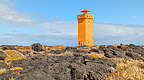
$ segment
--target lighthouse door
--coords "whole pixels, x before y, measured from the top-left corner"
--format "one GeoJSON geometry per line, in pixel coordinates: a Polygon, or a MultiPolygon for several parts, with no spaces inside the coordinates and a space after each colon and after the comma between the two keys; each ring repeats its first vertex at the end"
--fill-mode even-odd
{"type": "Polygon", "coordinates": [[[79,41],[79,46],[84,46],[84,44],[85,46],[84,41],[79,41]]]}

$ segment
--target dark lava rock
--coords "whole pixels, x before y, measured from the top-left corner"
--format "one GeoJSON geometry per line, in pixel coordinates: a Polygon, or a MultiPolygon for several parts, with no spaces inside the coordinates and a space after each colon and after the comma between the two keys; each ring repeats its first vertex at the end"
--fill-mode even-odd
{"type": "Polygon", "coordinates": [[[135,55],[131,53],[127,52],[126,55],[126,56],[134,58],[132,57],[135,57],[135,55]]]}
{"type": "Polygon", "coordinates": [[[60,54],[65,52],[67,50],[51,50],[50,53],[55,54],[60,54]]]}
{"type": "Polygon", "coordinates": [[[138,60],[144,60],[144,58],[142,56],[138,56],[138,55],[139,54],[135,53],[126,52],[126,56],[127,56],[133,59],[138,60]]]}
{"type": "Polygon", "coordinates": [[[72,47],[68,47],[64,49],[67,51],[69,51],[76,52],[77,50],[77,48],[72,47]]]}
{"type": "MultiPolygon", "coordinates": [[[[17,51],[24,55],[31,53],[31,51],[17,51]]],[[[35,53],[34,51],[33,54],[35,53]]]]}
{"type": "Polygon", "coordinates": [[[16,50],[16,47],[15,49],[13,45],[3,45],[1,46],[3,50],[16,50]]]}
{"type": "Polygon", "coordinates": [[[144,69],[144,66],[141,66],[141,69],[144,69]]]}
{"type": "Polygon", "coordinates": [[[144,48],[143,48],[139,46],[133,45],[135,44],[131,44],[127,46],[130,48],[124,47],[124,45],[122,46],[114,47],[110,45],[106,47],[102,46],[101,45],[99,49],[92,49],[90,50],[91,52],[104,53],[104,56],[110,58],[116,57],[125,58],[127,57],[138,60],[143,60],[144,62],[144,48]]]}
{"type": "Polygon", "coordinates": [[[108,46],[107,48],[103,49],[104,55],[105,56],[109,58],[115,57],[119,57],[124,58],[125,57],[125,53],[117,48],[116,47],[108,46]]]}
{"type": "Polygon", "coordinates": [[[74,48],[67,48],[64,50],[76,53],[90,53],[90,51],[81,51],[80,49],[74,48]]]}
{"type": "Polygon", "coordinates": [[[32,49],[35,51],[40,52],[38,51],[43,51],[42,47],[43,46],[39,44],[41,43],[36,43],[32,45],[32,49]]]}
{"type": "Polygon", "coordinates": [[[4,52],[0,51],[0,60],[4,60],[5,59],[6,55],[4,52]]]}
{"type": "Polygon", "coordinates": [[[113,61],[102,59],[96,59],[91,57],[85,56],[47,56],[39,54],[38,56],[27,57],[29,58],[25,60],[15,61],[11,64],[11,66],[16,67],[18,66],[24,68],[24,70],[20,72],[20,75],[16,75],[9,73],[4,74],[0,76],[0,80],[4,80],[10,77],[14,77],[17,80],[100,80],[105,77],[106,74],[108,73],[112,73],[116,67],[116,65],[113,61]]]}
{"type": "Polygon", "coordinates": [[[92,49],[89,51],[94,52],[100,53],[99,52],[101,51],[98,49],[92,49]]]}
{"type": "MultiPolygon", "coordinates": [[[[106,74],[115,72],[116,64],[114,61],[112,61],[100,58],[94,58],[82,55],[83,54],[93,52],[100,53],[104,53],[104,56],[110,58],[117,57],[122,58],[126,58],[128,57],[133,59],[142,60],[144,61],[144,48],[132,44],[130,45],[124,46],[124,45],[116,47],[110,46],[112,45],[106,46],[101,46],[97,49],[92,49],[89,51],[83,51],[77,48],[70,48],[70,47],[63,50],[51,50],[50,52],[54,54],[58,54],[63,53],[66,51],[70,51],[75,56],[46,56],[41,54],[37,54],[37,56],[28,56],[27,59],[23,60],[15,61],[11,63],[11,66],[2,65],[0,62],[0,68],[9,68],[13,66],[14,67],[20,67],[24,68],[24,70],[20,72],[20,75],[16,75],[12,73],[15,71],[8,71],[7,73],[0,75],[0,80],[6,80],[10,78],[10,77],[14,77],[15,79],[16,80],[100,80],[105,77],[106,74]]],[[[33,50],[37,51],[41,51],[42,50],[42,46],[39,44],[33,44],[33,50]]],[[[143,70],[144,68],[143,66],[142,66],[141,67],[143,70]]],[[[25,54],[28,53],[27,51],[25,54]]]]}
{"type": "Polygon", "coordinates": [[[133,44],[132,44],[127,45],[131,48],[132,48],[139,47],[137,46],[133,44]]]}

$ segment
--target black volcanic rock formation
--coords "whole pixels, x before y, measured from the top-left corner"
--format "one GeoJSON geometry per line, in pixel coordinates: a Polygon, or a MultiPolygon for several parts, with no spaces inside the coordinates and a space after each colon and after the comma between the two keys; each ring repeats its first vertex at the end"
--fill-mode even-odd
{"type": "MultiPolygon", "coordinates": [[[[96,46],[94,47],[81,47],[83,48],[77,47],[68,47],[60,50],[54,49],[50,49],[50,47],[47,51],[43,49],[42,50],[42,45],[38,44],[34,44],[33,43],[32,48],[34,51],[23,51],[15,50],[26,56],[27,54],[27,58],[22,60],[14,61],[12,61],[12,62],[9,66],[1,62],[0,63],[0,69],[6,69],[7,71],[6,73],[2,74],[0,74],[0,80],[10,80],[8,79],[12,77],[16,80],[100,80],[103,78],[105,78],[107,73],[114,73],[116,70],[116,65],[118,62],[114,60],[115,61],[111,61],[112,58],[128,58],[140,61],[144,61],[144,50],[143,46],[137,46],[132,44],[128,45],[122,45],[116,46],[110,45],[104,46],[106,45],[102,45],[97,48],[96,46]],[[95,53],[99,55],[104,55],[104,57],[99,57],[95,58],[87,56],[86,54],[92,54],[90,53],[95,53]],[[13,71],[8,70],[13,67],[21,67],[24,69],[20,71],[19,70],[13,71]],[[71,56],[63,55],[63,52],[65,55],[68,51],[69,54],[71,54],[71,56]],[[21,74],[19,75],[17,75],[13,73],[18,72],[21,74]],[[28,56],[29,53],[32,54],[28,56]],[[57,55],[61,55],[62,56],[57,56],[57,55]]],[[[2,49],[5,50],[11,50],[16,49],[12,46],[3,46],[2,49]]],[[[4,52],[0,52],[0,59],[3,60],[4,60],[5,56],[6,56],[4,52]]],[[[144,67],[142,64],[141,68],[144,69],[144,67]]]]}
{"type": "Polygon", "coordinates": [[[14,76],[16,80],[99,80],[104,77],[106,73],[110,73],[114,71],[116,67],[116,64],[113,62],[108,60],[102,59],[97,59],[86,56],[49,56],[40,55],[36,56],[30,57],[28,59],[24,60],[14,61],[11,66],[15,67],[19,66],[25,69],[21,72],[21,75],[15,75],[11,74],[12,72],[7,73],[0,76],[0,80],[7,80],[9,77],[14,76]]]}
{"type": "Polygon", "coordinates": [[[116,57],[123,58],[131,58],[137,60],[143,60],[144,62],[144,48],[140,47],[142,46],[138,46],[131,44],[126,46],[128,46],[128,48],[124,47],[126,45],[115,47],[114,47],[110,45],[106,47],[102,46],[99,47],[101,48],[96,49],[92,49],[89,51],[94,52],[101,54],[103,53],[105,57],[112,58],[116,57]]]}

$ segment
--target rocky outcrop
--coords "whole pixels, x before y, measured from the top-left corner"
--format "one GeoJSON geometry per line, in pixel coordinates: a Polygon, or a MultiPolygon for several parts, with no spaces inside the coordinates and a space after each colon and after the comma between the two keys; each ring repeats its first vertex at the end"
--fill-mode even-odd
{"type": "Polygon", "coordinates": [[[42,47],[43,46],[39,43],[36,43],[32,45],[32,49],[35,51],[39,52],[43,50],[42,47]]]}
{"type": "Polygon", "coordinates": [[[143,60],[144,62],[144,48],[140,47],[142,46],[138,46],[131,44],[129,45],[122,45],[115,47],[111,45],[104,47],[105,46],[100,46],[100,48],[96,49],[92,49],[89,51],[94,52],[101,54],[104,54],[105,57],[112,58],[116,57],[123,58],[131,58],[137,60],[143,60]]]}
{"type": "Polygon", "coordinates": [[[14,45],[2,45],[1,48],[2,46],[2,50],[16,50],[15,46],[16,46],[18,45],[12,46],[14,45]]]}
{"type": "Polygon", "coordinates": [[[111,73],[115,70],[116,66],[117,65],[113,62],[108,60],[102,59],[97,59],[86,56],[51,56],[37,55],[39,56],[34,56],[27,58],[29,59],[24,60],[14,61],[11,66],[15,67],[19,66],[23,68],[24,69],[21,73],[21,75],[14,75],[10,73],[4,74],[1,77],[0,75],[0,79],[6,79],[11,76],[12,76],[17,80],[100,80],[104,77],[106,73],[111,73]]]}
{"type": "MultiPolygon", "coordinates": [[[[111,45],[95,47],[87,47],[83,48],[79,47],[66,47],[61,46],[50,47],[49,49],[45,50],[42,49],[42,45],[38,44],[34,44],[33,43],[32,48],[34,51],[31,50],[27,51],[13,50],[15,48],[9,48],[3,49],[8,55],[8,53],[12,54],[12,51],[14,51],[13,54],[15,55],[16,51],[17,52],[23,55],[21,56],[26,56],[27,58],[22,59],[14,61],[8,66],[7,65],[0,62],[0,69],[4,69],[3,68],[7,69],[7,72],[3,74],[0,75],[0,80],[7,80],[12,77],[16,80],[102,80],[102,78],[105,78],[107,73],[112,73],[116,71],[116,63],[118,62],[110,61],[116,58],[129,58],[137,60],[135,61],[143,60],[144,62],[144,47],[140,46],[132,45],[134,44],[126,45],[111,45]],[[95,58],[87,56],[86,54],[94,54],[92,53],[96,54],[103,55],[103,57],[97,57],[95,58]],[[19,71],[9,71],[10,67],[11,69],[13,67],[22,67],[23,70],[19,71]],[[73,55],[70,56],[66,55],[63,55],[63,53],[69,52],[73,55]]],[[[2,52],[0,52],[0,58],[2,61],[5,57],[5,54],[2,52]]],[[[144,69],[144,66],[143,65],[139,66],[143,69],[144,69]]]]}

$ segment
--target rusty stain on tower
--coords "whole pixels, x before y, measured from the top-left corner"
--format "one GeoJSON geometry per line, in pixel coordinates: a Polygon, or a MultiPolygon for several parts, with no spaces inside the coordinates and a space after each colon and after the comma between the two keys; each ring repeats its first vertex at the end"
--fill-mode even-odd
{"type": "Polygon", "coordinates": [[[94,46],[93,33],[93,23],[94,15],[88,14],[88,12],[91,12],[89,10],[85,9],[81,11],[82,13],[82,14],[77,16],[78,22],[78,46],[90,46],[88,47],[94,46]]]}

